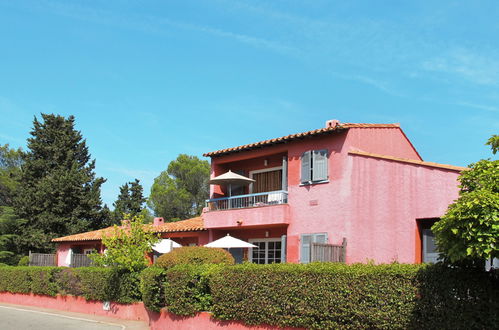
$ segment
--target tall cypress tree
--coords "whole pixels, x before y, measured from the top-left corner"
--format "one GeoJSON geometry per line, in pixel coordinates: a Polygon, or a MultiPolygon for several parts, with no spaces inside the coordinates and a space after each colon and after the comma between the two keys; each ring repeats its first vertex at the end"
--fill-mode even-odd
{"type": "Polygon", "coordinates": [[[17,215],[28,221],[22,230],[21,248],[25,251],[29,249],[37,251],[46,251],[52,248],[49,242],[53,238],[99,228],[105,217],[101,205],[100,188],[106,179],[94,176],[95,160],[91,160],[87,145],[80,132],[74,129],[75,119],[72,115],[67,118],[52,114],[41,114],[43,122],[34,117],[33,128],[27,144],[28,148],[22,167],[19,187],[14,203],[17,215]]]}
{"type": "Polygon", "coordinates": [[[124,214],[128,214],[132,217],[142,212],[144,208],[144,204],[146,200],[143,195],[143,188],[138,179],[135,179],[134,181],[126,183],[120,187],[120,193],[115,203],[113,204],[115,208],[113,214],[115,224],[119,224],[123,218],[124,214]]]}

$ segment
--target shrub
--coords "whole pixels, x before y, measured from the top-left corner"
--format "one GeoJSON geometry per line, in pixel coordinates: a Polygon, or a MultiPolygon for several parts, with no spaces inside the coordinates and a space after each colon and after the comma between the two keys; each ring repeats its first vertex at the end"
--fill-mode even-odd
{"type": "Polygon", "coordinates": [[[134,302],[140,301],[141,299],[140,284],[139,273],[135,272],[130,272],[124,269],[113,269],[111,277],[111,285],[110,289],[112,294],[110,299],[119,303],[128,304],[134,302]]]}
{"type": "Polygon", "coordinates": [[[165,300],[165,304],[169,312],[179,315],[186,316],[191,316],[201,311],[206,311],[210,309],[212,300],[211,295],[211,291],[209,285],[209,281],[211,277],[219,272],[222,266],[213,264],[198,265],[186,264],[176,266],[166,271],[166,280],[164,286],[165,300]]]}
{"type": "Polygon", "coordinates": [[[142,296],[142,300],[147,309],[158,312],[165,306],[164,283],[166,278],[165,275],[165,270],[162,268],[153,266],[145,269],[141,272],[140,277],[140,289],[142,296]]]}
{"type": "Polygon", "coordinates": [[[55,274],[55,281],[57,282],[60,294],[64,295],[83,296],[84,290],[83,291],[81,280],[76,270],[79,268],[62,268],[61,271],[55,274]]]}
{"type": "Polygon", "coordinates": [[[202,247],[182,247],[173,250],[172,252],[165,254],[159,257],[156,262],[156,266],[166,268],[170,268],[176,265],[185,264],[194,264],[198,265],[205,264],[233,264],[235,263],[234,259],[230,253],[222,249],[202,247]]]}
{"type": "Polygon", "coordinates": [[[7,267],[0,267],[0,291],[5,292],[5,291],[15,293],[29,293],[31,290],[31,279],[29,275],[29,267],[5,266],[7,267]]]}
{"type": "Polygon", "coordinates": [[[56,296],[59,292],[59,288],[55,278],[57,278],[56,274],[60,272],[62,268],[54,267],[28,267],[27,270],[29,274],[31,284],[30,286],[31,292],[37,294],[41,295],[56,296]]]}
{"type": "Polygon", "coordinates": [[[18,263],[18,266],[29,266],[29,256],[25,256],[21,257],[18,263]]]}

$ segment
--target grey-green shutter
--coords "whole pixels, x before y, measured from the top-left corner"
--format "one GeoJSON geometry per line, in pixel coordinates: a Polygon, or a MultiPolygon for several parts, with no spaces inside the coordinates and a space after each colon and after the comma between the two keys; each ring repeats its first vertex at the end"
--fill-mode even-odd
{"type": "Polygon", "coordinates": [[[308,234],[302,234],[301,237],[300,243],[301,247],[300,252],[300,262],[303,263],[309,263],[310,261],[310,244],[312,240],[312,235],[308,234]]]}
{"type": "Polygon", "coordinates": [[[285,263],[286,261],[286,241],[287,235],[282,235],[281,238],[281,263],[285,263]]]}
{"type": "Polygon", "coordinates": [[[327,156],[328,152],[325,148],[324,150],[315,150],[313,151],[312,170],[312,176],[313,174],[312,180],[315,181],[320,181],[327,180],[328,178],[328,160],[327,156]]]}
{"type": "Polygon", "coordinates": [[[326,244],[327,242],[327,233],[316,233],[318,234],[313,234],[313,242],[316,243],[326,244]]]}
{"type": "Polygon", "coordinates": [[[311,151],[307,151],[302,154],[301,159],[301,183],[307,183],[311,181],[311,151]]]}

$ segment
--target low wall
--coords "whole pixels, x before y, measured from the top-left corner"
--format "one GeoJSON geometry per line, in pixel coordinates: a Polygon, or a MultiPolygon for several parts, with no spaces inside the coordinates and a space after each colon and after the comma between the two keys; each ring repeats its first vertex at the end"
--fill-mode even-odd
{"type": "Polygon", "coordinates": [[[226,329],[237,330],[250,329],[255,330],[274,329],[274,327],[264,326],[247,326],[239,322],[223,321],[218,321],[212,318],[210,312],[203,312],[193,317],[182,317],[163,311],[159,313],[148,311],[144,306],[142,302],[130,304],[121,304],[110,302],[110,310],[107,311],[103,309],[103,302],[99,301],[87,301],[84,297],[70,296],[59,296],[54,297],[31,294],[23,294],[4,292],[0,292],[0,302],[29,306],[41,307],[65,311],[74,312],[111,317],[120,319],[144,321],[148,323],[151,330],[170,329],[177,329],[194,330],[201,329],[205,330],[220,329],[228,330],[226,329]]]}

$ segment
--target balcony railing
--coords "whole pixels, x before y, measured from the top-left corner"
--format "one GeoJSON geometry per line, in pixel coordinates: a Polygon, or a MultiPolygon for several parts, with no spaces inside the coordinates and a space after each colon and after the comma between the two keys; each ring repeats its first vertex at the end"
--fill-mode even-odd
{"type": "Polygon", "coordinates": [[[283,204],[287,203],[288,197],[288,192],[282,190],[280,191],[276,191],[243,195],[228,197],[212,199],[206,200],[206,204],[210,211],[236,209],[243,208],[258,207],[270,205],[274,205],[283,204]]]}

